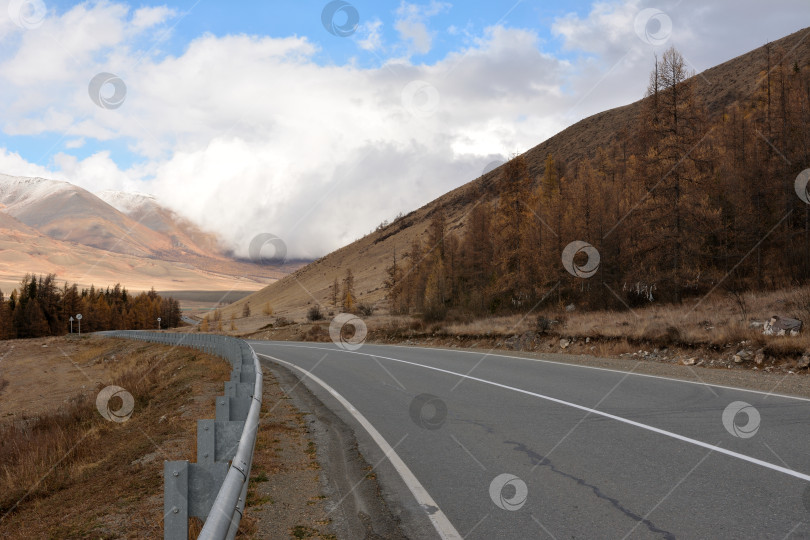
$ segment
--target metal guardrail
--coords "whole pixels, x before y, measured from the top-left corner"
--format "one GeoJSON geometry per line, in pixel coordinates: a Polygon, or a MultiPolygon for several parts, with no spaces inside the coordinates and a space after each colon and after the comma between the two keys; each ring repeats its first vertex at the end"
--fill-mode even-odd
{"type": "Polygon", "coordinates": [[[232,365],[231,381],[225,383],[225,395],[216,397],[216,420],[198,420],[197,443],[197,464],[186,461],[164,461],[164,540],[186,540],[188,536],[188,517],[193,516],[206,520],[198,539],[213,540],[233,539],[236,534],[244,509],[258,426],[263,385],[262,371],[256,354],[245,341],[225,336],[201,334],[163,333],[143,331],[109,331],[99,335],[193,348],[228,359],[232,365]]]}

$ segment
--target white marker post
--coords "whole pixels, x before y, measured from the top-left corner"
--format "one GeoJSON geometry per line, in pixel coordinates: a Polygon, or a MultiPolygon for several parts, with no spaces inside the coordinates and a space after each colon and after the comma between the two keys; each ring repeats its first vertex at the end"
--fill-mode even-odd
{"type": "Polygon", "coordinates": [[[78,334],[80,337],[81,333],[81,322],[82,316],[81,314],[77,314],[76,317],[77,322],[78,320],[78,334]]]}
{"type": "Polygon", "coordinates": [[[160,328],[161,318],[159,317],[157,318],[158,326],[158,330],[160,330],[160,328]]]}
{"type": "Polygon", "coordinates": [[[70,325],[70,334],[72,334],[72,324],[74,320],[75,319],[71,316],[69,319],[70,325]]]}

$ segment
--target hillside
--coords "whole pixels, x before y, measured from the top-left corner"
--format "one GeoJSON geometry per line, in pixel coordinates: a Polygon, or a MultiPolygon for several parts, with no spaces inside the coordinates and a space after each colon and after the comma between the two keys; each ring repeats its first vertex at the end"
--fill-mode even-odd
{"type": "MultiPolygon", "coordinates": [[[[318,260],[225,310],[226,315],[232,312],[240,316],[243,303],[248,302],[253,306],[272,305],[276,314],[301,318],[309,305],[316,302],[331,307],[329,288],[335,278],[342,279],[347,268],[351,268],[355,278],[355,292],[361,301],[381,307],[386,304],[383,283],[386,269],[391,263],[393,253],[403,254],[407,252],[412,240],[423,236],[436,209],[442,206],[446,215],[447,232],[463,232],[470,211],[478,203],[495,201],[499,195],[497,183],[503,172],[500,167],[452,191],[383,228],[318,260]]],[[[622,149],[627,135],[638,123],[644,99],[631,104],[603,112],[582,120],[528,151],[523,156],[531,178],[537,186],[545,168],[544,162],[548,154],[553,154],[558,164],[572,166],[584,158],[593,158],[599,148],[618,143],[622,149]]],[[[691,80],[695,95],[704,105],[710,120],[717,120],[734,104],[753,95],[760,82],[760,75],[767,63],[768,50],[761,47],[694,76],[691,80]]],[[[771,49],[786,51],[785,64],[790,65],[796,62],[805,68],[810,57],[810,40],[803,39],[807,33],[805,29],[774,42],[771,49]]],[[[647,85],[645,81],[635,81],[641,96],[647,85]]]]}
{"type": "Polygon", "coordinates": [[[131,290],[147,290],[153,287],[162,290],[256,290],[288,273],[290,269],[264,266],[231,259],[222,252],[216,237],[205,232],[160,204],[149,195],[107,192],[97,196],[68,182],[39,178],[18,177],[0,174],[0,289],[9,293],[26,273],[54,273],[60,281],[71,281],[88,288],[91,284],[102,287],[122,283],[131,290]]]}
{"type": "Polygon", "coordinates": [[[244,265],[246,271],[243,277],[199,269],[187,264],[139,257],[115,253],[75,243],[60,241],[44,235],[0,211],[0,290],[8,293],[17,286],[21,278],[28,272],[56,274],[59,281],[75,282],[84,287],[88,287],[92,284],[104,288],[120,283],[132,291],[147,290],[153,287],[162,290],[196,289],[215,290],[255,290],[263,283],[251,267],[256,265],[244,265]]]}
{"type": "Polygon", "coordinates": [[[91,193],[67,182],[38,178],[15,177],[0,175],[0,204],[4,205],[3,211],[25,224],[57,240],[73,242],[126,255],[149,256],[157,253],[170,251],[172,246],[169,239],[123,214],[91,193]]]}
{"type": "Polygon", "coordinates": [[[162,205],[152,195],[115,191],[104,191],[96,194],[96,196],[133,220],[169,238],[172,250],[169,254],[179,252],[184,254],[191,253],[204,256],[220,256],[220,248],[216,237],[201,230],[193,224],[162,205]]]}

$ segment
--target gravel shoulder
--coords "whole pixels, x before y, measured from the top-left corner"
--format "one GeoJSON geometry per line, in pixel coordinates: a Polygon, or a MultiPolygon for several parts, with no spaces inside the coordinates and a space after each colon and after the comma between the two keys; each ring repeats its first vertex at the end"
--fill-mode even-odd
{"type": "Polygon", "coordinates": [[[297,376],[285,368],[263,360],[262,364],[265,372],[263,406],[252,476],[267,480],[255,484],[248,498],[247,521],[251,522],[247,528],[252,538],[286,539],[290,538],[359,539],[404,539],[398,519],[391,513],[380,494],[380,489],[371,467],[360,454],[353,432],[331,411],[301,383],[297,376]]]}

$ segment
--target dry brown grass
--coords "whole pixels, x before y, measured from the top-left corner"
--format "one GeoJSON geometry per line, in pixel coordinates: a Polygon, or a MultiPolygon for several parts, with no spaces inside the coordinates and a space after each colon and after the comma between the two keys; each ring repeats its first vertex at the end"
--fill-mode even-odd
{"type": "Polygon", "coordinates": [[[807,325],[809,312],[804,312],[800,298],[810,298],[810,287],[761,293],[745,293],[742,297],[745,307],[741,309],[738,300],[730,295],[716,294],[706,299],[692,299],[680,305],[668,305],[654,306],[622,312],[576,312],[567,314],[564,332],[573,336],[592,337],[629,338],[657,343],[722,346],[745,341],[759,347],[771,347],[775,352],[798,353],[810,347],[810,332],[805,331],[802,335],[795,337],[772,337],[762,335],[762,327],[750,327],[753,321],[763,322],[774,314],[803,317],[807,325]]]}
{"type": "MultiPolygon", "coordinates": [[[[213,401],[186,418],[180,411],[201,406],[192,400],[204,388],[213,395],[213,387],[229,377],[229,365],[220,359],[185,349],[154,346],[114,340],[91,343],[73,359],[82,362],[91,361],[101,350],[107,355],[115,354],[117,360],[104,383],[120,385],[134,396],[135,406],[131,419],[123,423],[110,422],[101,417],[95,406],[95,393],[79,396],[58,410],[32,417],[11,419],[0,425],[0,520],[4,533],[12,537],[159,537],[162,529],[162,459],[194,459],[193,428],[197,418],[213,413],[213,401]]],[[[109,406],[115,410],[119,404],[114,397],[109,406]]]]}

